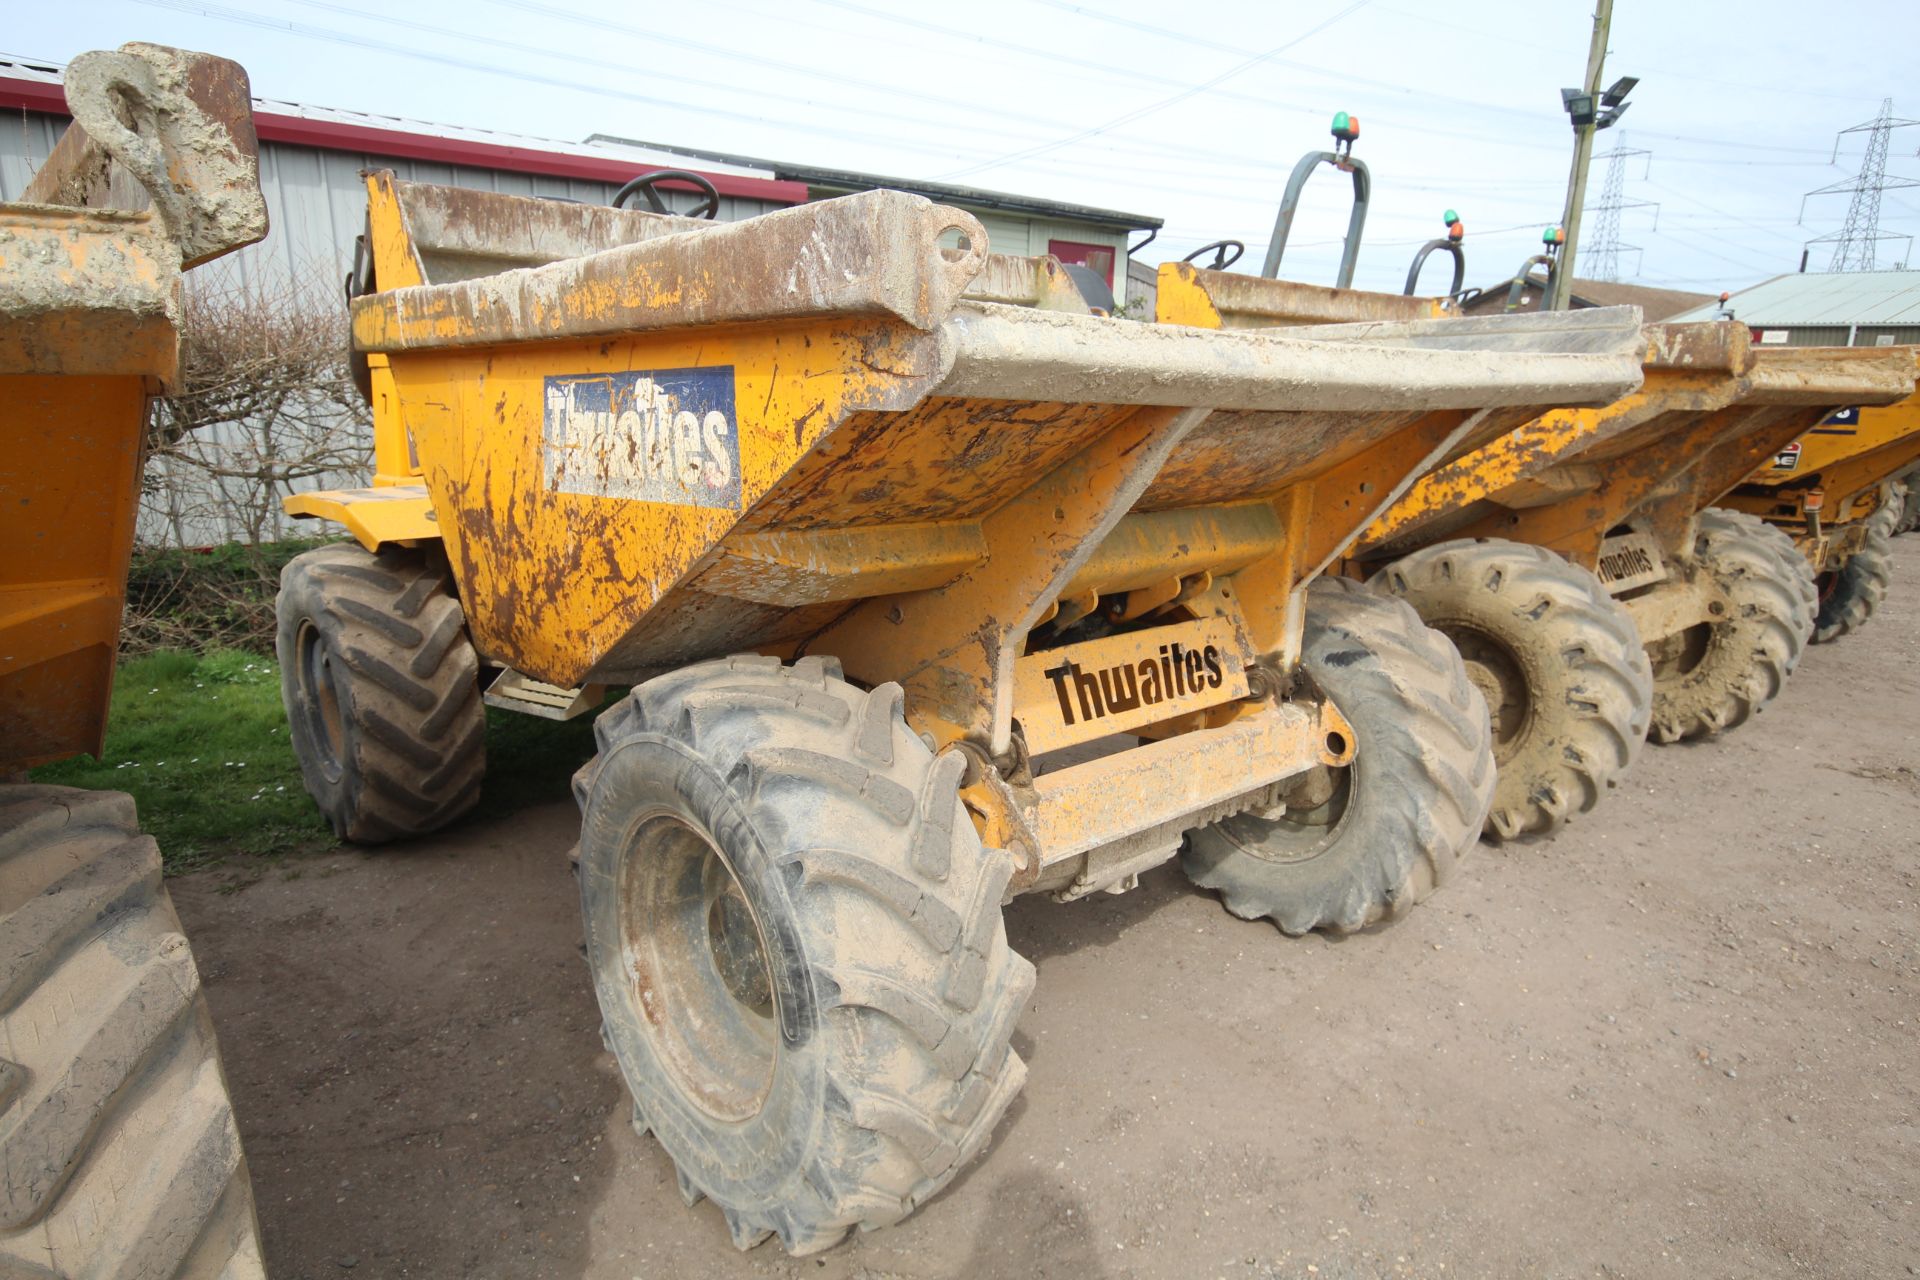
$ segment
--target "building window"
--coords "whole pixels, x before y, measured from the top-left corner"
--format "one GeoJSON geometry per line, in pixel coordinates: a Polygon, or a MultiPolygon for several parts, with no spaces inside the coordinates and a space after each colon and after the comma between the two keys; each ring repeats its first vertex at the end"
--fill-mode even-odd
{"type": "Polygon", "coordinates": [[[1112,246],[1052,239],[1048,243],[1048,253],[1064,263],[1084,266],[1103,277],[1110,289],[1114,283],[1115,250],[1112,246]]]}

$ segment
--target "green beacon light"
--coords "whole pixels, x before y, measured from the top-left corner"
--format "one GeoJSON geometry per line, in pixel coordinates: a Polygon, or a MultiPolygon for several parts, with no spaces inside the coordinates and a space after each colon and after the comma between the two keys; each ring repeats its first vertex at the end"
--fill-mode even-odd
{"type": "Polygon", "coordinates": [[[1553,247],[1558,247],[1564,243],[1564,232],[1560,226],[1549,226],[1543,230],[1541,239],[1543,244],[1553,247]]]}
{"type": "Polygon", "coordinates": [[[1456,242],[1464,239],[1464,225],[1456,211],[1448,208],[1443,215],[1443,220],[1448,230],[1448,239],[1456,242]]]}
{"type": "Polygon", "coordinates": [[[1353,144],[1360,135],[1360,123],[1357,117],[1345,111],[1335,113],[1330,132],[1336,140],[1336,154],[1343,158],[1349,155],[1353,144]]]}

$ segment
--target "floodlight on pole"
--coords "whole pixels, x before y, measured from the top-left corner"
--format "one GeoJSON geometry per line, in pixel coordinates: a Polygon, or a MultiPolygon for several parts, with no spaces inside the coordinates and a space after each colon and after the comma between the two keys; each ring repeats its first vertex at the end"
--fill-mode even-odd
{"type": "Polygon", "coordinates": [[[1569,307],[1576,255],[1579,249],[1581,212],[1594,134],[1601,128],[1614,122],[1625,108],[1624,98],[1637,81],[1625,76],[1602,94],[1601,79],[1614,0],[1596,0],[1592,36],[1582,89],[1562,90],[1563,106],[1570,116],[1575,138],[1575,151],[1571,168],[1563,224],[1566,231],[1559,266],[1550,279],[1542,305],[1542,310],[1564,310],[1569,307]],[[1597,109],[1604,99],[1617,95],[1620,101],[1607,105],[1604,119],[1597,109]]]}

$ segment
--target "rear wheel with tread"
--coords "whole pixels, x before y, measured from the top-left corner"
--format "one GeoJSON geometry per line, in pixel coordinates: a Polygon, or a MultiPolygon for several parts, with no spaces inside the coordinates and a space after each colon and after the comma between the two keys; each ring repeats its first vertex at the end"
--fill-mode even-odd
{"type": "Polygon", "coordinates": [[[1828,643],[1859,629],[1869,621],[1885,597],[1891,582],[1893,561],[1891,541],[1905,512],[1906,494],[1902,487],[1894,484],[1883,491],[1880,504],[1866,520],[1865,539],[1861,548],[1840,567],[1818,577],[1819,609],[1812,638],[1815,643],[1828,643]]]}
{"type": "Polygon", "coordinates": [[[1898,534],[1920,531],[1920,467],[1906,473],[1901,482],[1904,487],[1904,498],[1894,532],[1898,534]]]}
{"type": "Polygon", "coordinates": [[[0,788],[0,1274],[24,1276],[264,1277],[251,1189],[198,971],[164,887],[158,849],[137,827],[133,800],[125,794],[26,784],[0,788]]]}
{"type": "Polygon", "coordinates": [[[599,754],[575,779],[583,814],[578,860],[588,954],[609,1044],[633,1093],[636,1125],[653,1133],[676,1164],[683,1197],[714,1200],[742,1249],[774,1235],[795,1255],[827,1249],[852,1229],[892,1224],[940,1189],[983,1148],[1026,1074],[1009,1040],[1033,983],[1033,967],[1008,947],[1000,907],[1013,868],[1006,854],[983,848],[957,794],[964,761],[956,751],[935,757],[904,721],[899,685],[864,692],[843,681],[837,662],[812,656],[787,667],[772,658],[746,656],[696,665],[646,683],[595,723],[599,754]]]}
{"type": "Polygon", "coordinates": [[[1710,508],[1700,513],[1694,549],[1696,570],[1709,574],[1731,602],[1730,617],[1698,625],[1647,646],[1656,682],[1651,738],[1662,744],[1716,734],[1746,722],[1782,691],[1811,634],[1818,601],[1812,571],[1791,537],[1757,517],[1728,509],[1710,508]]]}
{"type": "Polygon", "coordinates": [[[1354,761],[1292,811],[1274,820],[1245,812],[1189,834],[1181,862],[1193,883],[1219,892],[1227,908],[1241,918],[1267,917],[1290,935],[1323,929],[1345,934],[1403,914],[1445,880],[1457,861],[1477,839],[1493,796],[1495,776],[1487,711],[1454,646],[1403,602],[1348,579],[1320,579],[1309,587],[1302,666],[1353,726],[1356,738],[1354,761]]]}
{"type": "Polygon", "coordinates": [[[355,544],[337,544],[301,554],[284,567],[276,606],[278,655],[290,737],[307,788],[341,839],[374,844],[437,830],[464,814],[478,801],[485,769],[485,716],[478,683],[479,664],[446,568],[421,552],[393,547],[371,554],[355,544]]]}
{"type": "Polygon", "coordinates": [[[1414,553],[1376,573],[1370,584],[1410,603],[1425,623],[1453,640],[1490,709],[1498,779],[1485,833],[1496,840],[1547,834],[1593,807],[1635,759],[1648,733],[1653,674],[1631,618],[1592,573],[1543,548],[1495,540],[1445,542],[1414,553]]]}

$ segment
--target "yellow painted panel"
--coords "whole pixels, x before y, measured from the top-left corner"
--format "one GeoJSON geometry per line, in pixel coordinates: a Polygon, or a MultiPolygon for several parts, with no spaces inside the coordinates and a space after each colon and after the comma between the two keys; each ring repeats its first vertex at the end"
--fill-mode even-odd
{"type": "MultiPolygon", "coordinates": [[[[616,339],[394,353],[393,377],[480,649],[530,675],[568,688],[584,682],[591,670],[667,592],[714,557],[725,534],[788,475],[795,463],[857,409],[892,404],[924,361],[926,340],[891,320],[872,318],[635,335],[616,339]]],[[[811,501],[831,506],[833,495],[820,491],[811,501]]]]}
{"type": "Polygon", "coordinates": [[[1920,434],[1920,394],[1890,405],[1860,408],[1854,424],[1826,422],[1801,436],[1792,448],[1780,455],[1781,461],[1791,458],[1789,465],[1774,464],[1750,478],[1753,483],[1778,485],[1920,434]]]}
{"type": "Polygon", "coordinates": [[[1194,269],[1189,264],[1169,262],[1160,265],[1156,280],[1156,322],[1213,329],[1223,328],[1221,314],[1197,279],[1194,269]]]}
{"type": "Polygon", "coordinates": [[[290,516],[326,519],[342,524],[368,550],[375,551],[385,544],[440,539],[441,529],[424,484],[383,486],[364,489],[313,491],[286,496],[282,507],[290,516]]]}

